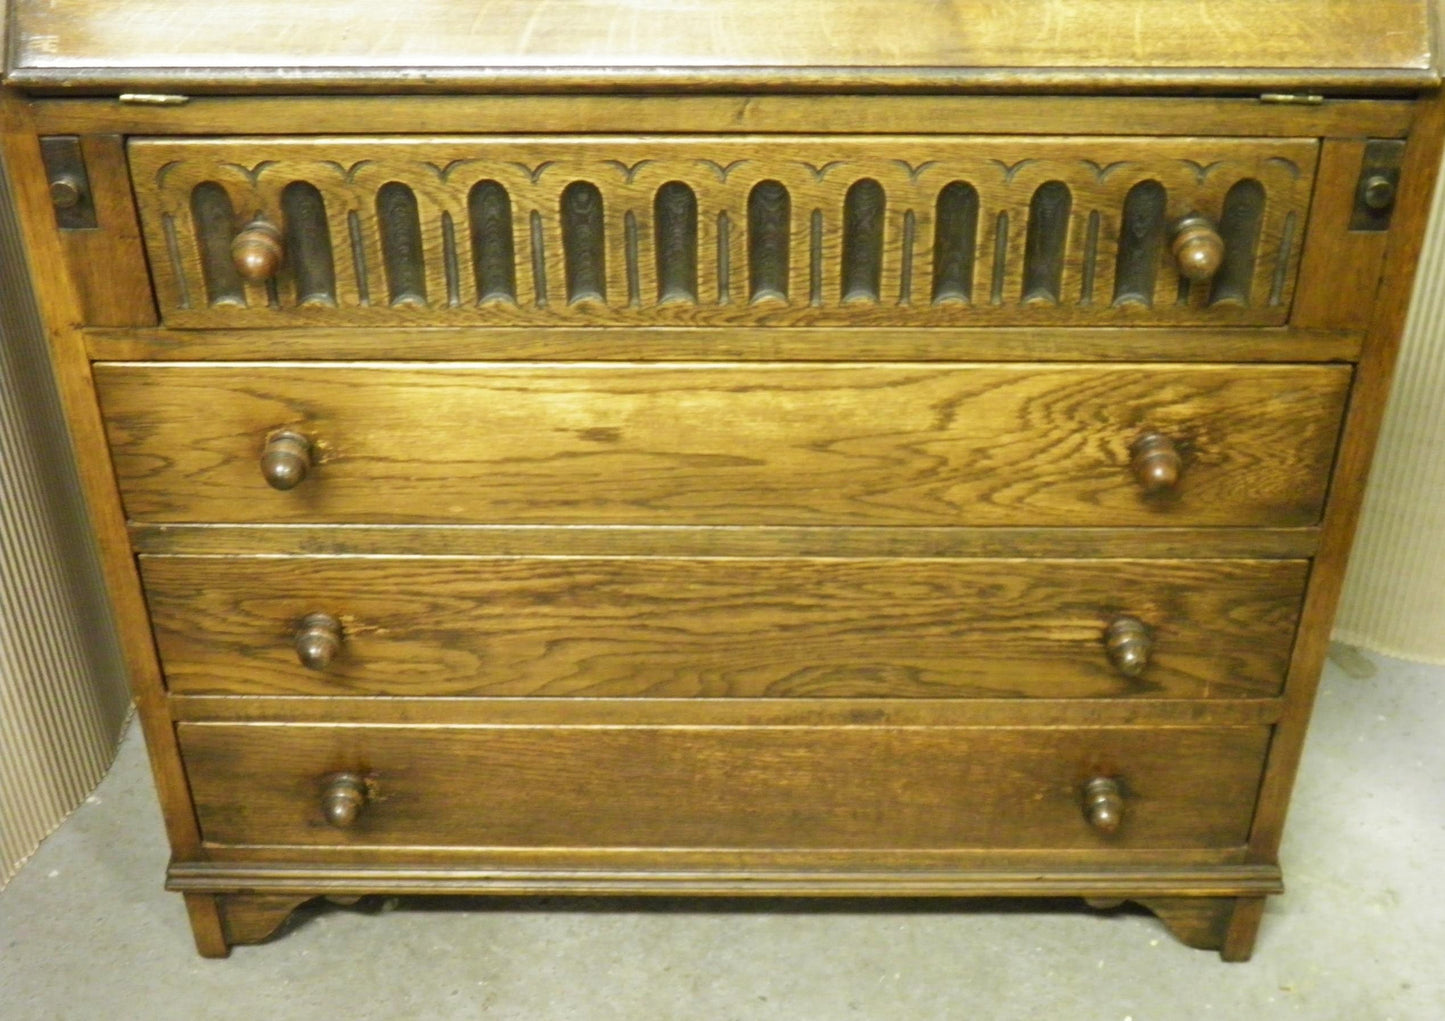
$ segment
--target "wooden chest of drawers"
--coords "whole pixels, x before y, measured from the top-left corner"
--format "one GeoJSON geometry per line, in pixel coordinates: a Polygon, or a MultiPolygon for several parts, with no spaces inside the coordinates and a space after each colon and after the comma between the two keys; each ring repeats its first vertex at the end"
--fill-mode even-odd
{"type": "Polygon", "coordinates": [[[1245,959],[1279,874],[1278,841],[1402,323],[1439,154],[1442,113],[1425,4],[1217,3],[1205,11],[1124,0],[1028,5],[728,0],[701,26],[683,4],[494,4],[467,28],[442,4],[397,14],[360,2],[349,34],[325,22],[339,11],[256,0],[224,27],[200,4],[15,2],[4,105],[4,155],[174,847],[168,883],[184,893],[202,954],[265,938],[301,900],[372,893],[995,894],[1143,902],[1188,943],[1245,959]]]}

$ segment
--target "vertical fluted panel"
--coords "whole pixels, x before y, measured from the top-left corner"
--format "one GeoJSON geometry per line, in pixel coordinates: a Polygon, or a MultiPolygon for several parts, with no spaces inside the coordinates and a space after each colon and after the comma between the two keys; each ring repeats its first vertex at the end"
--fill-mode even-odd
{"type": "Polygon", "coordinates": [[[1337,638],[1387,654],[1445,664],[1445,461],[1440,452],[1445,449],[1445,193],[1438,186],[1402,352],[1373,468],[1336,625],[1337,638]]]}
{"type": "Polygon", "coordinates": [[[25,259],[17,235],[8,182],[0,166],[0,886],[8,879],[39,843],[85,796],[108,768],[129,704],[121,663],[68,450],[60,408],[46,360],[44,339],[28,289],[25,259]]]}

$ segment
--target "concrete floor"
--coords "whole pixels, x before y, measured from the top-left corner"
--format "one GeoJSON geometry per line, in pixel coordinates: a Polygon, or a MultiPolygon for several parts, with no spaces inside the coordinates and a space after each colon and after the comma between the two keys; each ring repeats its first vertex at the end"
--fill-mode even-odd
{"type": "Polygon", "coordinates": [[[195,957],[180,897],[160,889],[167,851],[139,737],[133,728],[108,779],[0,894],[0,1016],[4,1021],[224,1019],[673,1019],[1067,1019],[1320,1019],[1324,1021],[1442,1021],[1445,1001],[1445,670],[1374,657],[1353,664],[1352,675],[1333,664],[1327,673],[1283,851],[1289,893],[1271,900],[1253,962],[1236,966],[1178,944],[1149,916],[1125,911],[1102,915],[1062,903],[851,902],[839,904],[589,901],[411,901],[369,909],[306,908],[281,938],[213,962],[195,957]]]}

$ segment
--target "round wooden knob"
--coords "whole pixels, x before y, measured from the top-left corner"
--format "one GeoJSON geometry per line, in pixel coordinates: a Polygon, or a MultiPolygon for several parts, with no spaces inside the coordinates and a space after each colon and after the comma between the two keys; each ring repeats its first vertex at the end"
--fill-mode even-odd
{"type": "Polygon", "coordinates": [[[354,824],[368,800],[367,786],[364,777],[354,773],[340,773],[330,778],[322,797],[322,810],[329,824],[339,828],[348,828],[354,824]]]}
{"type": "Polygon", "coordinates": [[[294,645],[300,663],[308,669],[320,671],[327,668],[340,650],[342,637],[341,625],[337,619],[325,613],[314,613],[305,617],[296,633],[294,645]]]}
{"type": "Polygon", "coordinates": [[[259,218],[246,225],[233,239],[231,250],[234,265],[237,272],[243,279],[255,283],[260,283],[272,279],[278,272],[284,259],[284,243],[280,230],[268,221],[259,218]]]}
{"type": "Polygon", "coordinates": [[[1105,642],[1108,655],[1115,668],[1122,674],[1132,678],[1141,676],[1147,667],[1153,644],[1153,640],[1149,630],[1144,623],[1133,617],[1120,617],[1112,622],[1106,631],[1105,642]]]}
{"type": "Polygon", "coordinates": [[[312,447],[310,439],[295,431],[283,430],[272,434],[268,439],[260,460],[261,471],[266,481],[272,488],[283,491],[292,489],[305,479],[312,463],[312,447]]]}
{"type": "Polygon", "coordinates": [[[1192,214],[1183,218],[1174,225],[1171,247],[1180,275],[1194,281],[1210,280],[1218,271],[1223,263],[1225,252],[1225,243],[1212,221],[1203,215],[1192,214]]]}
{"type": "Polygon", "coordinates": [[[1123,820],[1124,806],[1124,799],[1117,780],[1101,777],[1090,780],[1084,789],[1083,806],[1085,815],[1091,827],[1100,833],[1108,835],[1117,832],[1123,820]]]}
{"type": "Polygon", "coordinates": [[[1150,495],[1173,491],[1177,487],[1183,468],[1182,459],[1173,440],[1163,434],[1149,433],[1137,440],[1131,449],[1132,457],[1131,465],[1136,478],[1145,493],[1150,495]]]}

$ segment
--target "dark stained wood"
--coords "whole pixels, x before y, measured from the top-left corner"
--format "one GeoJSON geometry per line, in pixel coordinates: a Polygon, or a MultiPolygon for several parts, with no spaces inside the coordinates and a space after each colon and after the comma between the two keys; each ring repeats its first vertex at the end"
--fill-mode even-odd
{"type": "MultiPolygon", "coordinates": [[[[272,937],[288,919],[296,907],[313,898],[309,895],[290,894],[247,894],[224,894],[216,898],[223,922],[227,951],[231,945],[258,943],[272,937]]],[[[202,956],[225,956],[225,954],[211,954],[203,947],[202,956]]]]}
{"type": "Polygon", "coordinates": [[[221,912],[221,897],[207,893],[186,893],[184,899],[197,951],[204,958],[223,958],[229,955],[230,945],[227,939],[221,912]]]}
{"type": "Polygon", "coordinates": [[[931,325],[1281,325],[1288,314],[1301,239],[1319,145],[1312,139],[950,137],[740,138],[725,136],[587,137],[510,137],[137,139],[128,146],[162,317],[174,327],[390,325],[931,325]],[[209,297],[205,250],[231,243],[232,223],[194,215],[196,195],[223,188],[232,209],[254,210],[272,225],[284,222],[285,195],[299,180],[323,195],[334,257],[336,300],[310,303],[296,273],[282,269],[273,288],[252,286],[241,296],[209,297]],[[1227,296],[1196,285],[1181,303],[1173,258],[1157,250],[1154,287],[1137,301],[1119,303],[1089,298],[1086,280],[1102,295],[1113,291],[1119,218],[1131,189],[1147,180],[1162,188],[1169,220],[1202,214],[1229,223],[1230,197],[1248,183],[1258,216],[1220,252],[1232,279],[1227,296]],[[447,225],[468,222],[472,193],[479,185],[502,187],[510,200],[515,295],[493,300],[466,274],[448,276],[448,245],[468,251],[466,234],[449,238],[447,225]],[[938,196],[956,182],[967,182],[979,197],[980,247],[995,257],[975,260],[973,301],[935,293],[932,239],[938,196]],[[661,299],[652,215],[661,188],[678,183],[693,191],[701,204],[694,258],[701,293],[691,302],[661,299]],[[859,292],[845,277],[850,250],[847,194],[866,181],[893,215],[879,229],[872,290],[859,292]],[[1091,246],[1074,238],[1092,218],[1098,226],[1091,246]]]}
{"type": "Polygon", "coordinates": [[[208,861],[172,863],[167,888],[182,891],[319,891],[329,896],[458,894],[803,895],[892,896],[994,896],[1039,897],[1080,896],[1091,891],[1113,898],[1187,892],[1193,897],[1262,896],[1282,891],[1277,866],[1223,862],[1229,851],[1137,851],[1113,848],[1108,869],[1086,864],[1091,852],[1046,850],[940,851],[697,851],[686,849],[486,849],[486,866],[479,866],[477,849],[408,849],[411,866],[394,865],[395,852],[366,847],[298,847],[233,849],[212,845],[208,861]]]}
{"type": "Polygon", "coordinates": [[[1091,561],[543,559],[146,558],[141,566],[170,691],[197,694],[339,694],[638,697],[1257,697],[1275,694],[1282,681],[1308,565],[1301,561],[1091,561]],[[1153,650],[1147,666],[1124,672],[1111,661],[1106,640],[1119,615],[1149,627],[1153,650]],[[342,642],[326,661],[298,656],[298,631],[318,612],[340,622],[342,642]]]}
{"type": "Polygon", "coordinates": [[[1317,547],[1317,529],[1221,528],[1080,528],[1074,529],[1002,527],[958,528],[689,526],[469,526],[391,525],[378,527],[339,525],[131,525],[131,542],[139,554],[314,555],[397,554],[457,556],[550,556],[562,550],[573,556],[693,556],[970,557],[1259,558],[1292,559],[1312,556],[1317,547]]]}
{"type": "Polygon", "coordinates": [[[513,698],[359,697],[287,695],[232,696],[175,694],[169,700],[172,718],[182,722],[248,722],[452,725],[554,725],[597,726],[642,725],[711,726],[951,726],[984,727],[1051,725],[1133,727],[1161,730],[1177,727],[1211,726],[1228,727],[1270,725],[1279,719],[1283,703],[1275,698],[1195,699],[935,699],[905,698],[753,699],[513,698]]]}
{"type": "Polygon", "coordinates": [[[57,233],[38,141],[28,124],[27,112],[16,94],[0,90],[0,146],[14,194],[22,239],[30,259],[30,276],[50,344],[55,382],[75,452],[81,487],[95,534],[101,570],[114,613],[129,686],[135,696],[172,852],[181,858],[198,854],[199,837],[185,776],[164,702],[165,698],[147,615],[98,410],[91,371],[77,327],[83,315],[57,233]]]}
{"type": "Polygon", "coordinates": [[[1350,373],[1346,367],[1170,366],[1141,371],[1125,367],[783,366],[174,366],[102,364],[95,370],[129,516],[151,522],[459,522],[615,524],[1042,525],[1070,526],[1311,525],[1318,518],[1350,373]],[[1166,431],[1188,453],[1182,482],[1166,501],[1142,495],[1130,469],[1130,448],[1139,435],[1166,431]],[[266,437],[282,426],[308,435],[318,463],[305,483],[284,494],[266,487],[255,463],[266,437]]]}
{"type": "Polygon", "coordinates": [[[301,5],[271,0],[245,0],[219,19],[202,0],[99,0],[81,5],[14,0],[12,82],[19,84],[214,91],[424,90],[517,89],[793,90],[808,86],[842,91],[984,83],[1000,89],[1122,88],[1244,87],[1313,81],[1349,87],[1419,87],[1434,83],[1427,4],[1420,0],[1321,5],[1303,0],[1212,0],[1203,4],[1162,5],[1141,0],[1080,0],[1065,6],[1040,0],[1008,4],[940,4],[925,0],[858,0],[841,8],[830,0],[728,0],[706,10],[630,0],[608,4],[492,2],[460,12],[450,3],[424,2],[405,6],[320,0],[301,5]]]}
{"type": "Polygon", "coordinates": [[[589,328],[356,329],[335,328],[216,330],[87,330],[85,335],[91,357],[98,361],[155,360],[378,360],[398,358],[433,360],[503,359],[557,361],[819,361],[990,360],[994,361],[1343,362],[1358,358],[1362,334],[1353,332],[1199,327],[1186,330],[1142,327],[1076,329],[1055,327],[942,330],[923,328],[783,328],[767,330],[689,327],[597,331],[589,328]]]}
{"type": "Polygon", "coordinates": [[[221,17],[197,0],[15,0],[2,141],[172,843],[171,888],[183,890],[202,954],[265,938],[305,898],[373,892],[1060,895],[1143,902],[1186,942],[1247,959],[1268,894],[1279,891],[1278,843],[1408,299],[1445,123],[1425,0],[1371,3],[1091,0],[940,4],[925,0],[728,0],[708,6],[644,3],[344,4],[244,0],[221,17]],[[56,233],[36,136],[80,136],[98,203],[99,229],[56,233]],[[1365,145],[1410,137],[1390,231],[1348,230],[1365,145]],[[1209,216],[1225,245],[1212,280],[1181,287],[1166,228],[1190,212],[1209,216]],[[276,225],[288,251],[250,284],[230,264],[233,234],[258,214],[276,225]],[[270,489],[260,467],[267,440],[295,428],[313,462],[289,492],[270,489]],[[1151,432],[1173,443],[1179,461],[1145,473],[1142,493],[1130,459],[1151,432]],[[782,186],[751,233],[746,199],[765,180],[782,186]],[[159,105],[115,101],[120,91],[175,93],[159,105]],[[154,634],[133,553],[151,584],[154,634]],[[26,101],[16,83],[62,96],[26,101]]]}
{"type": "Polygon", "coordinates": [[[114,134],[84,136],[80,141],[97,221],[96,229],[61,231],[60,240],[82,309],[82,320],[86,325],[107,327],[147,327],[158,321],[145,260],[140,257],[140,231],[121,137],[114,134]]]}
{"type": "MultiPolygon", "coordinates": [[[[601,132],[619,134],[730,130],[750,134],[855,134],[860,133],[973,134],[986,124],[989,133],[1159,136],[1404,137],[1412,120],[1413,106],[1408,100],[1329,98],[1314,104],[1266,104],[1255,98],[1190,98],[1075,96],[1032,97],[997,95],[837,96],[575,95],[352,97],[346,107],[347,130],[371,134],[506,133],[525,123],[544,133],[601,132]]],[[[32,106],[41,134],[85,134],[99,129],[133,135],[306,133],[335,114],[334,100],[301,97],[195,98],[179,105],[117,105],[114,99],[40,99],[32,106]]]]}
{"type": "Polygon", "coordinates": [[[1355,202],[1355,194],[1366,143],[1353,140],[1329,140],[1321,149],[1318,190],[1310,213],[1310,228],[1302,257],[1301,277],[1304,282],[1297,292],[1291,324],[1300,328],[1367,329],[1374,314],[1376,293],[1380,285],[1390,234],[1349,230],[1355,202]]]}
{"type": "Polygon", "coordinates": [[[1308,721],[1328,648],[1331,628],[1362,503],[1371,460],[1386,405],[1433,196],[1441,164],[1441,137],[1445,130],[1445,97],[1437,93],[1421,104],[1415,141],[1407,147],[1381,288],[1376,299],[1367,348],[1361,360],[1336,467],[1335,494],[1326,512],[1322,545],[1312,573],[1305,606],[1306,617],[1291,660],[1287,716],[1272,747],[1269,770],[1263,783],[1250,847],[1268,859],[1277,855],[1289,798],[1303,747],[1308,721]]]}
{"type": "Polygon", "coordinates": [[[1224,961],[1241,962],[1249,960],[1264,906],[1264,897],[1157,897],[1139,898],[1138,902],[1156,915],[1182,943],[1198,949],[1219,950],[1224,961]]]}
{"type": "Polygon", "coordinates": [[[1245,838],[1268,728],[1180,729],[1161,735],[1131,729],[779,728],[421,728],[184,723],[178,728],[204,836],[216,844],[407,845],[512,847],[873,848],[1056,848],[1234,846],[1245,838]],[[1103,772],[1120,778],[1134,809],[1117,834],[1104,838],[1091,829],[1079,803],[1085,782],[1103,772]],[[345,830],[326,824],[320,798],[331,774],[344,770],[364,775],[374,789],[373,803],[345,830]]]}

